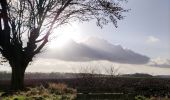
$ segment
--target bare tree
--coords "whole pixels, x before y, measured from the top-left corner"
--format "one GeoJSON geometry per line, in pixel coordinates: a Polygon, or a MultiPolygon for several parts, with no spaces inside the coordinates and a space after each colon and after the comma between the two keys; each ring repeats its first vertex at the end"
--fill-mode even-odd
{"type": "Polygon", "coordinates": [[[98,64],[94,64],[90,63],[88,64],[81,64],[77,69],[77,73],[78,71],[76,78],[77,78],[76,82],[77,86],[84,87],[80,90],[84,93],[90,93],[88,92],[92,90],[91,89],[97,90],[95,88],[103,81],[101,75],[102,77],[101,69],[99,68],[104,67],[98,64]]]}
{"type": "Polygon", "coordinates": [[[120,75],[119,71],[119,67],[117,68],[112,64],[108,66],[107,65],[107,69],[106,67],[105,70],[106,74],[110,76],[112,78],[120,75]]]}
{"type": "Polygon", "coordinates": [[[24,85],[24,74],[26,69],[28,65],[32,60],[35,55],[39,53],[42,49],[48,42],[49,36],[53,33],[53,29],[71,22],[74,21],[88,21],[93,19],[97,19],[96,20],[97,25],[101,27],[111,22],[117,27],[117,20],[123,19],[122,13],[127,11],[122,8],[120,3],[126,0],[0,0],[0,22],[1,20],[0,29],[0,51],[3,57],[5,57],[9,63],[12,69],[11,85],[11,89],[16,90],[23,89],[24,85]]]}
{"type": "Polygon", "coordinates": [[[88,78],[100,77],[98,76],[102,74],[102,73],[100,69],[101,66],[96,64],[95,65],[91,64],[87,64],[89,65],[83,65],[79,66],[79,67],[78,71],[79,75],[78,77],[85,78],[87,77],[88,78]]]}

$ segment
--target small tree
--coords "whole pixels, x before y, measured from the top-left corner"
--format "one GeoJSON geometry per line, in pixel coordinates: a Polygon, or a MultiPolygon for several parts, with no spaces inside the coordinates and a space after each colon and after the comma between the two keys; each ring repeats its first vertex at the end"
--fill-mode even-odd
{"type": "Polygon", "coordinates": [[[107,65],[107,69],[106,67],[105,70],[106,74],[107,74],[112,78],[113,78],[120,75],[119,71],[119,67],[117,68],[112,64],[108,66],[107,65]]]}
{"type": "Polygon", "coordinates": [[[117,20],[123,19],[122,12],[126,12],[128,10],[124,10],[119,3],[125,0],[0,0],[0,22],[1,20],[0,29],[0,51],[3,57],[6,58],[10,65],[12,70],[11,85],[11,89],[16,90],[23,89],[24,85],[24,74],[26,69],[28,65],[32,60],[35,55],[38,54],[47,43],[50,35],[52,34],[53,29],[73,21],[88,21],[94,19],[97,21],[97,25],[101,27],[111,22],[117,27],[117,20]]]}

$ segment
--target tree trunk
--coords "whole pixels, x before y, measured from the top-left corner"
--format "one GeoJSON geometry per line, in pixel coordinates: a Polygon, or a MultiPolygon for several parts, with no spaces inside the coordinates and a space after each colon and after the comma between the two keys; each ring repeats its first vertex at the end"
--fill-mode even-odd
{"type": "Polygon", "coordinates": [[[22,66],[21,68],[21,65],[16,66],[18,65],[16,65],[12,67],[12,71],[11,82],[11,90],[15,90],[13,91],[19,90],[23,90],[24,88],[24,77],[26,66],[22,66]]]}

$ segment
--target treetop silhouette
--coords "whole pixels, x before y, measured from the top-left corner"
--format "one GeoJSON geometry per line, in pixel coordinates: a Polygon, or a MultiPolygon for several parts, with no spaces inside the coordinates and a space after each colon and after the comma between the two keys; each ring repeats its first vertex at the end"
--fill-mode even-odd
{"type": "Polygon", "coordinates": [[[125,17],[121,14],[128,11],[121,7],[121,2],[127,0],[0,0],[0,22],[1,20],[0,29],[0,52],[4,58],[8,61],[10,65],[12,70],[11,85],[11,89],[16,90],[23,89],[24,85],[24,74],[29,62],[31,62],[33,57],[41,51],[43,47],[47,44],[50,34],[56,34],[58,33],[53,33],[53,29],[57,29],[56,28],[66,24],[71,23],[74,21],[79,21],[83,22],[85,21],[96,20],[97,26],[102,27],[109,23],[113,23],[116,28],[117,26],[117,20],[121,20],[125,17]]]}

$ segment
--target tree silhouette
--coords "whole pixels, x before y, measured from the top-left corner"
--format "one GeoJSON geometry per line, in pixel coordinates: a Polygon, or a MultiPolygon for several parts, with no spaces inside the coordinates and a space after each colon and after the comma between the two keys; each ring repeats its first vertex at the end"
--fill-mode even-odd
{"type": "Polygon", "coordinates": [[[74,21],[88,21],[94,19],[96,20],[97,25],[101,27],[111,22],[117,27],[117,20],[123,19],[122,13],[127,11],[122,8],[120,4],[123,0],[0,0],[0,22],[1,20],[0,27],[0,51],[3,57],[8,61],[10,65],[12,70],[11,85],[11,89],[16,90],[23,89],[24,85],[24,74],[26,69],[28,65],[32,60],[35,55],[38,54],[47,43],[50,35],[53,34],[53,29],[71,22],[74,21]]]}

